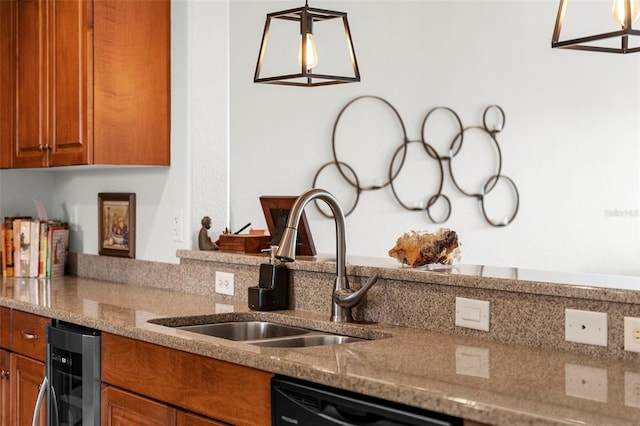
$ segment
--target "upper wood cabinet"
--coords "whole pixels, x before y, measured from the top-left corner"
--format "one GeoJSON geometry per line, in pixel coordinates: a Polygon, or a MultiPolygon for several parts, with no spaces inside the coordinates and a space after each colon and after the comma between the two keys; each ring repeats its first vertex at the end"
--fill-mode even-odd
{"type": "Polygon", "coordinates": [[[170,165],[170,0],[10,0],[11,6],[2,6],[10,9],[13,44],[13,95],[14,101],[12,168],[97,164],[124,165],[170,165]]]}
{"type": "Polygon", "coordinates": [[[14,97],[13,92],[14,83],[13,76],[14,53],[13,24],[13,3],[6,1],[0,1],[0,168],[6,168],[11,166],[11,147],[13,139],[13,101],[14,97]]]}

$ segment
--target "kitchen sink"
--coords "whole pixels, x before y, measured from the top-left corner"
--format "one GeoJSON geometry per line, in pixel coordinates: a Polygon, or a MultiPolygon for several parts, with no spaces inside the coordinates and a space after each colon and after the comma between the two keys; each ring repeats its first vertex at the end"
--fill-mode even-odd
{"type": "Polygon", "coordinates": [[[247,341],[267,339],[283,337],[303,334],[311,332],[310,330],[266,321],[239,321],[197,325],[180,326],[176,328],[201,334],[237,341],[247,341]]]}
{"type": "Polygon", "coordinates": [[[310,327],[290,325],[276,322],[259,314],[254,315],[240,313],[236,314],[217,314],[199,317],[162,318],[150,320],[150,323],[160,325],[187,332],[210,336],[265,347],[292,348],[343,344],[369,340],[377,338],[367,330],[358,328],[353,330],[356,336],[339,334],[329,330],[322,331],[310,327]]]}
{"type": "Polygon", "coordinates": [[[329,334],[314,334],[312,335],[307,335],[283,339],[268,339],[264,341],[252,343],[255,345],[266,347],[287,347],[291,348],[296,347],[305,347],[327,345],[342,344],[360,341],[364,341],[365,339],[349,336],[329,334]]]}

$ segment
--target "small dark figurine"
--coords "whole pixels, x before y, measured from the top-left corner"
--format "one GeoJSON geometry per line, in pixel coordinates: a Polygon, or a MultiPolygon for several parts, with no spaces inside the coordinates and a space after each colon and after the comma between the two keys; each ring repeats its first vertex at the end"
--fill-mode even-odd
{"type": "Polygon", "coordinates": [[[201,221],[202,228],[199,233],[199,237],[198,242],[200,250],[218,250],[218,246],[211,240],[208,234],[208,230],[210,229],[211,225],[211,220],[209,216],[204,216],[201,221]]]}

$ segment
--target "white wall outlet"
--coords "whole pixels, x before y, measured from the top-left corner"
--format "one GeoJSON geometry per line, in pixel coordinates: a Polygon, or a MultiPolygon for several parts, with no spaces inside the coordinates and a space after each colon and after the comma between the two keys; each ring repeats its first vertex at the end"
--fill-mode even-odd
{"type": "Polygon", "coordinates": [[[183,210],[175,210],[171,218],[172,240],[178,242],[182,242],[184,238],[183,235],[184,234],[183,229],[183,210]]]}
{"type": "Polygon", "coordinates": [[[608,332],[607,325],[607,313],[586,311],[571,309],[565,309],[565,341],[586,344],[601,346],[607,347],[608,332]]]}
{"type": "Polygon", "coordinates": [[[215,278],[215,292],[221,294],[233,296],[234,294],[234,274],[225,272],[216,271],[215,278]]]}
{"type": "Polygon", "coordinates": [[[490,307],[490,302],[486,301],[456,297],[455,318],[455,325],[458,326],[486,331],[489,331],[490,307]]]}
{"type": "Polygon", "coordinates": [[[640,318],[630,317],[624,317],[624,349],[627,351],[640,352],[640,318]]]}
{"type": "Polygon", "coordinates": [[[574,364],[565,364],[565,395],[590,400],[602,402],[607,402],[607,371],[606,369],[574,364]]]}

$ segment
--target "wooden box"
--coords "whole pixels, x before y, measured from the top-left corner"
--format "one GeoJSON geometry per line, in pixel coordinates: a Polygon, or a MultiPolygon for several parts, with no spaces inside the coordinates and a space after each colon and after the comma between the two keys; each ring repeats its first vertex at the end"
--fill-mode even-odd
{"type": "Polygon", "coordinates": [[[236,234],[220,234],[218,245],[220,251],[239,253],[259,253],[264,249],[268,249],[270,245],[271,237],[270,235],[252,235],[244,234],[240,235],[236,234]]]}

